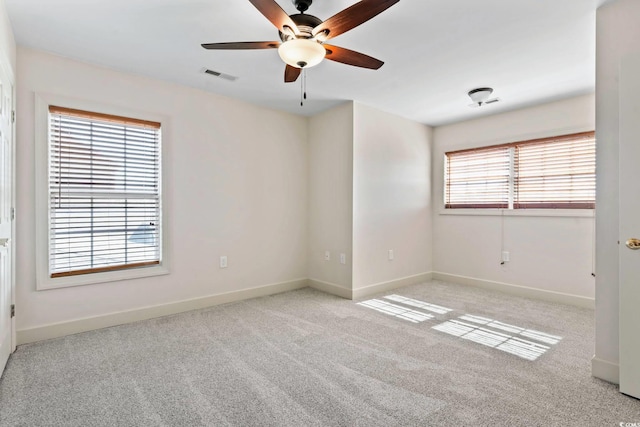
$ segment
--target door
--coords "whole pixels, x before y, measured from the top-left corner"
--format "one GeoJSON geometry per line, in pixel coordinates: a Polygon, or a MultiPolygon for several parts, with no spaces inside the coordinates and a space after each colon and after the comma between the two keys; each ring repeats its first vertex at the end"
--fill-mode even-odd
{"type": "Polygon", "coordinates": [[[0,60],[0,374],[4,368],[13,347],[13,322],[11,309],[12,301],[12,241],[13,234],[12,221],[13,213],[12,209],[13,175],[13,85],[5,69],[4,65],[0,60]]]}
{"type": "MultiPolygon", "coordinates": [[[[619,188],[620,192],[619,235],[619,268],[620,278],[619,285],[620,309],[619,313],[620,391],[640,399],[640,253],[640,247],[633,249],[634,245],[632,238],[640,239],[640,54],[635,54],[624,58],[621,62],[619,84],[620,104],[619,143],[620,151],[619,188]]],[[[607,141],[598,141],[598,143],[607,143],[607,141]]]]}

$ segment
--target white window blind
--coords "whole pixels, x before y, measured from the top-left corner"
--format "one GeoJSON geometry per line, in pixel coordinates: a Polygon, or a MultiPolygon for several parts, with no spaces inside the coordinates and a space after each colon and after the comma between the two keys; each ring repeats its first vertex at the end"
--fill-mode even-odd
{"type": "Polygon", "coordinates": [[[576,208],[591,209],[595,207],[595,132],[580,133],[446,153],[445,182],[445,208],[576,208]]]}
{"type": "Polygon", "coordinates": [[[156,265],[161,261],[161,246],[160,211],[161,205],[160,182],[160,123],[49,106],[49,272],[51,277],[58,277],[156,265]]]}
{"type": "Polygon", "coordinates": [[[509,201],[510,169],[510,156],[508,147],[495,147],[486,149],[458,151],[446,154],[445,183],[445,208],[507,208],[509,201]]]}
{"type": "Polygon", "coordinates": [[[586,133],[547,139],[515,146],[515,166],[516,170],[515,185],[515,193],[514,208],[595,208],[595,136],[593,132],[586,133]]]}

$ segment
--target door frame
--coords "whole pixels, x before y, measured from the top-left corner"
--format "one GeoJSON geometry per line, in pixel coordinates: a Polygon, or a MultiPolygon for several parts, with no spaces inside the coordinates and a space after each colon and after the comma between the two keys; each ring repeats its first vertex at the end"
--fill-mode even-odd
{"type": "MultiPolygon", "coordinates": [[[[11,259],[11,273],[10,296],[11,304],[15,306],[16,288],[16,261],[15,240],[16,230],[15,217],[16,195],[16,114],[16,78],[5,51],[0,50],[0,68],[4,74],[9,79],[11,102],[11,110],[13,115],[13,119],[11,125],[11,139],[10,143],[11,149],[11,206],[13,213],[11,223],[11,242],[9,248],[11,259]]],[[[16,349],[17,345],[16,328],[16,318],[15,316],[10,319],[11,349],[12,354],[16,349]]]]}

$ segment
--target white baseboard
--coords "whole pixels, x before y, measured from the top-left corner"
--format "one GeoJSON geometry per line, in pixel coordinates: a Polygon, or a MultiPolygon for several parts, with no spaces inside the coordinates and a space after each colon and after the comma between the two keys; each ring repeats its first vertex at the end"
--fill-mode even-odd
{"type": "Polygon", "coordinates": [[[615,384],[619,384],[619,365],[616,363],[600,359],[595,356],[592,359],[592,376],[615,384]]]}
{"type": "Polygon", "coordinates": [[[440,272],[433,272],[432,276],[434,280],[438,280],[472,286],[476,286],[481,288],[499,291],[518,296],[564,304],[587,308],[595,308],[595,300],[591,298],[551,291],[511,284],[480,279],[440,272]]]}
{"type": "Polygon", "coordinates": [[[289,281],[236,291],[154,306],[146,307],[120,312],[56,323],[17,331],[17,341],[18,345],[54,338],[127,323],[170,315],[236,301],[265,296],[307,287],[308,279],[297,279],[289,281]]]}
{"type": "Polygon", "coordinates": [[[356,299],[365,297],[373,294],[390,290],[401,287],[425,282],[431,280],[431,272],[428,272],[392,280],[371,285],[352,290],[337,284],[314,279],[308,279],[309,286],[318,290],[347,299],[356,299]]]}
{"type": "MultiPolygon", "coordinates": [[[[432,279],[446,281],[501,291],[516,295],[590,308],[594,307],[594,299],[502,283],[437,272],[428,272],[367,286],[352,290],[336,284],[313,279],[299,279],[247,289],[148,307],[45,325],[16,331],[17,345],[44,340],[137,321],[150,319],[242,300],[275,294],[302,288],[309,286],[324,292],[348,299],[355,299],[405,286],[426,282],[432,279]]],[[[618,365],[593,358],[593,376],[618,383],[618,365]]]]}
{"type": "Polygon", "coordinates": [[[308,286],[326,293],[338,296],[347,299],[352,299],[352,290],[348,288],[344,287],[340,285],[315,279],[308,279],[308,286]]]}
{"type": "Polygon", "coordinates": [[[352,292],[352,299],[357,299],[381,292],[387,291],[401,287],[427,282],[432,279],[432,272],[426,272],[419,274],[405,277],[375,284],[355,289],[352,292]]]}

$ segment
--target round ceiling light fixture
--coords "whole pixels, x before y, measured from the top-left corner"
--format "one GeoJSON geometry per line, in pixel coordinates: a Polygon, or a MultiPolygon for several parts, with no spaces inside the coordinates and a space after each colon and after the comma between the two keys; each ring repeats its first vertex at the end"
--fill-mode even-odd
{"type": "Polygon", "coordinates": [[[473,102],[480,105],[488,100],[494,89],[486,87],[484,88],[477,88],[472,90],[468,92],[468,96],[472,99],[473,102]]]}
{"type": "Polygon", "coordinates": [[[325,48],[319,43],[312,39],[301,38],[297,39],[291,39],[281,44],[278,49],[279,55],[284,62],[289,65],[298,68],[307,68],[312,67],[320,63],[324,58],[326,54],[325,48]]]}

